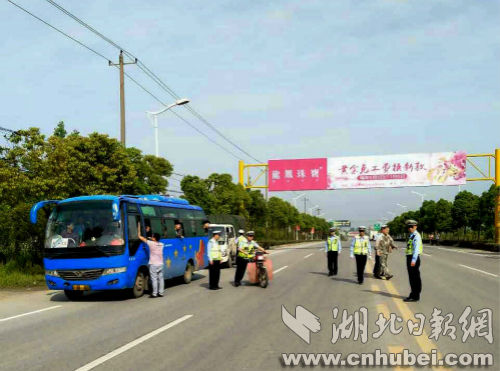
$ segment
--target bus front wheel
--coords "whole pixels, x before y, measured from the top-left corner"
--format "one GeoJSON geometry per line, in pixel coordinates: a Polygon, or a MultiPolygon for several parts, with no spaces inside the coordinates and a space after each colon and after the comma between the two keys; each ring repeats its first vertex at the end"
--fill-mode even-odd
{"type": "Polygon", "coordinates": [[[133,288],[131,290],[132,296],[135,298],[140,298],[144,293],[147,287],[147,282],[148,278],[146,274],[142,271],[138,271],[133,288]]]}

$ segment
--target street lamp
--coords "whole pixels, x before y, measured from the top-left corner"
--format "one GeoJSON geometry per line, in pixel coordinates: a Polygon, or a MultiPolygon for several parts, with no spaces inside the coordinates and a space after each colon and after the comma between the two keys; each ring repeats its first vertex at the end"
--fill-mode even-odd
{"type": "Polygon", "coordinates": [[[156,157],[159,157],[158,126],[158,115],[159,115],[165,112],[173,107],[178,106],[184,105],[190,102],[190,100],[185,98],[178,100],[170,105],[156,112],[146,111],[147,116],[150,118],[152,125],[155,130],[155,153],[156,157]]]}
{"type": "Polygon", "coordinates": [[[309,214],[313,215],[312,214],[312,211],[315,209],[319,208],[321,206],[317,205],[309,209],[309,214]]]}
{"type": "Polygon", "coordinates": [[[297,208],[297,204],[296,203],[298,199],[306,195],[306,193],[303,193],[298,196],[293,198],[292,198],[294,205],[295,208],[297,208]]]}
{"type": "Polygon", "coordinates": [[[421,203],[423,204],[425,196],[426,195],[415,191],[411,191],[411,193],[415,194],[421,197],[421,203]]]}

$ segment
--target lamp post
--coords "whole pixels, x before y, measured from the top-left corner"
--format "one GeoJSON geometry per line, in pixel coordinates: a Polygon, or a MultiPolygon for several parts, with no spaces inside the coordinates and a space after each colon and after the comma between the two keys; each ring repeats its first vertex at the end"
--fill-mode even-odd
{"type": "Polygon", "coordinates": [[[181,99],[180,99],[166,107],[160,110],[155,112],[147,111],[146,113],[149,118],[150,118],[152,125],[155,130],[155,153],[156,157],[159,157],[159,150],[158,127],[158,115],[162,114],[163,113],[176,106],[178,106],[186,104],[190,102],[190,100],[185,98],[181,99]]]}

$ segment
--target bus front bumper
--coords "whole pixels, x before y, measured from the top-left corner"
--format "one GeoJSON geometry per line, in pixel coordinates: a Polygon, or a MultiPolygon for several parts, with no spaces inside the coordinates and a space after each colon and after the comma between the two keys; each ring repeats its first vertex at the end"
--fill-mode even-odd
{"type": "Polygon", "coordinates": [[[48,288],[54,290],[73,290],[78,291],[101,290],[112,290],[123,289],[127,287],[127,278],[126,271],[122,273],[118,273],[102,275],[99,277],[92,279],[66,279],[60,276],[56,276],[51,274],[45,274],[46,283],[48,288]]]}

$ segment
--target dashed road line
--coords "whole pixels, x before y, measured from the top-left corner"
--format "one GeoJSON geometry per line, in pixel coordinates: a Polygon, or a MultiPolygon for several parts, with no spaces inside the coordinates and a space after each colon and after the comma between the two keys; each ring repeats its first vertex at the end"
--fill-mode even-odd
{"type": "Polygon", "coordinates": [[[304,259],[306,259],[313,255],[313,253],[309,254],[305,256],[304,255],[304,259]]]}
{"type": "Polygon", "coordinates": [[[288,266],[284,266],[280,268],[273,271],[273,274],[275,274],[287,268],[288,268],[288,266]]]}
{"type": "Polygon", "coordinates": [[[77,369],[76,371],[88,371],[119,355],[136,346],[169,329],[194,316],[190,314],[191,315],[186,315],[163,326],[124,345],[85,365],[77,369]]]}
{"type": "Polygon", "coordinates": [[[485,274],[495,277],[498,277],[498,275],[488,272],[475,268],[461,264],[458,265],[469,269],[472,270],[485,274]]]}
{"type": "Polygon", "coordinates": [[[49,307],[38,310],[33,311],[5,318],[0,319],[0,322],[2,322],[30,315],[47,311],[59,308],[62,305],[57,305],[55,306],[49,307]]]}

